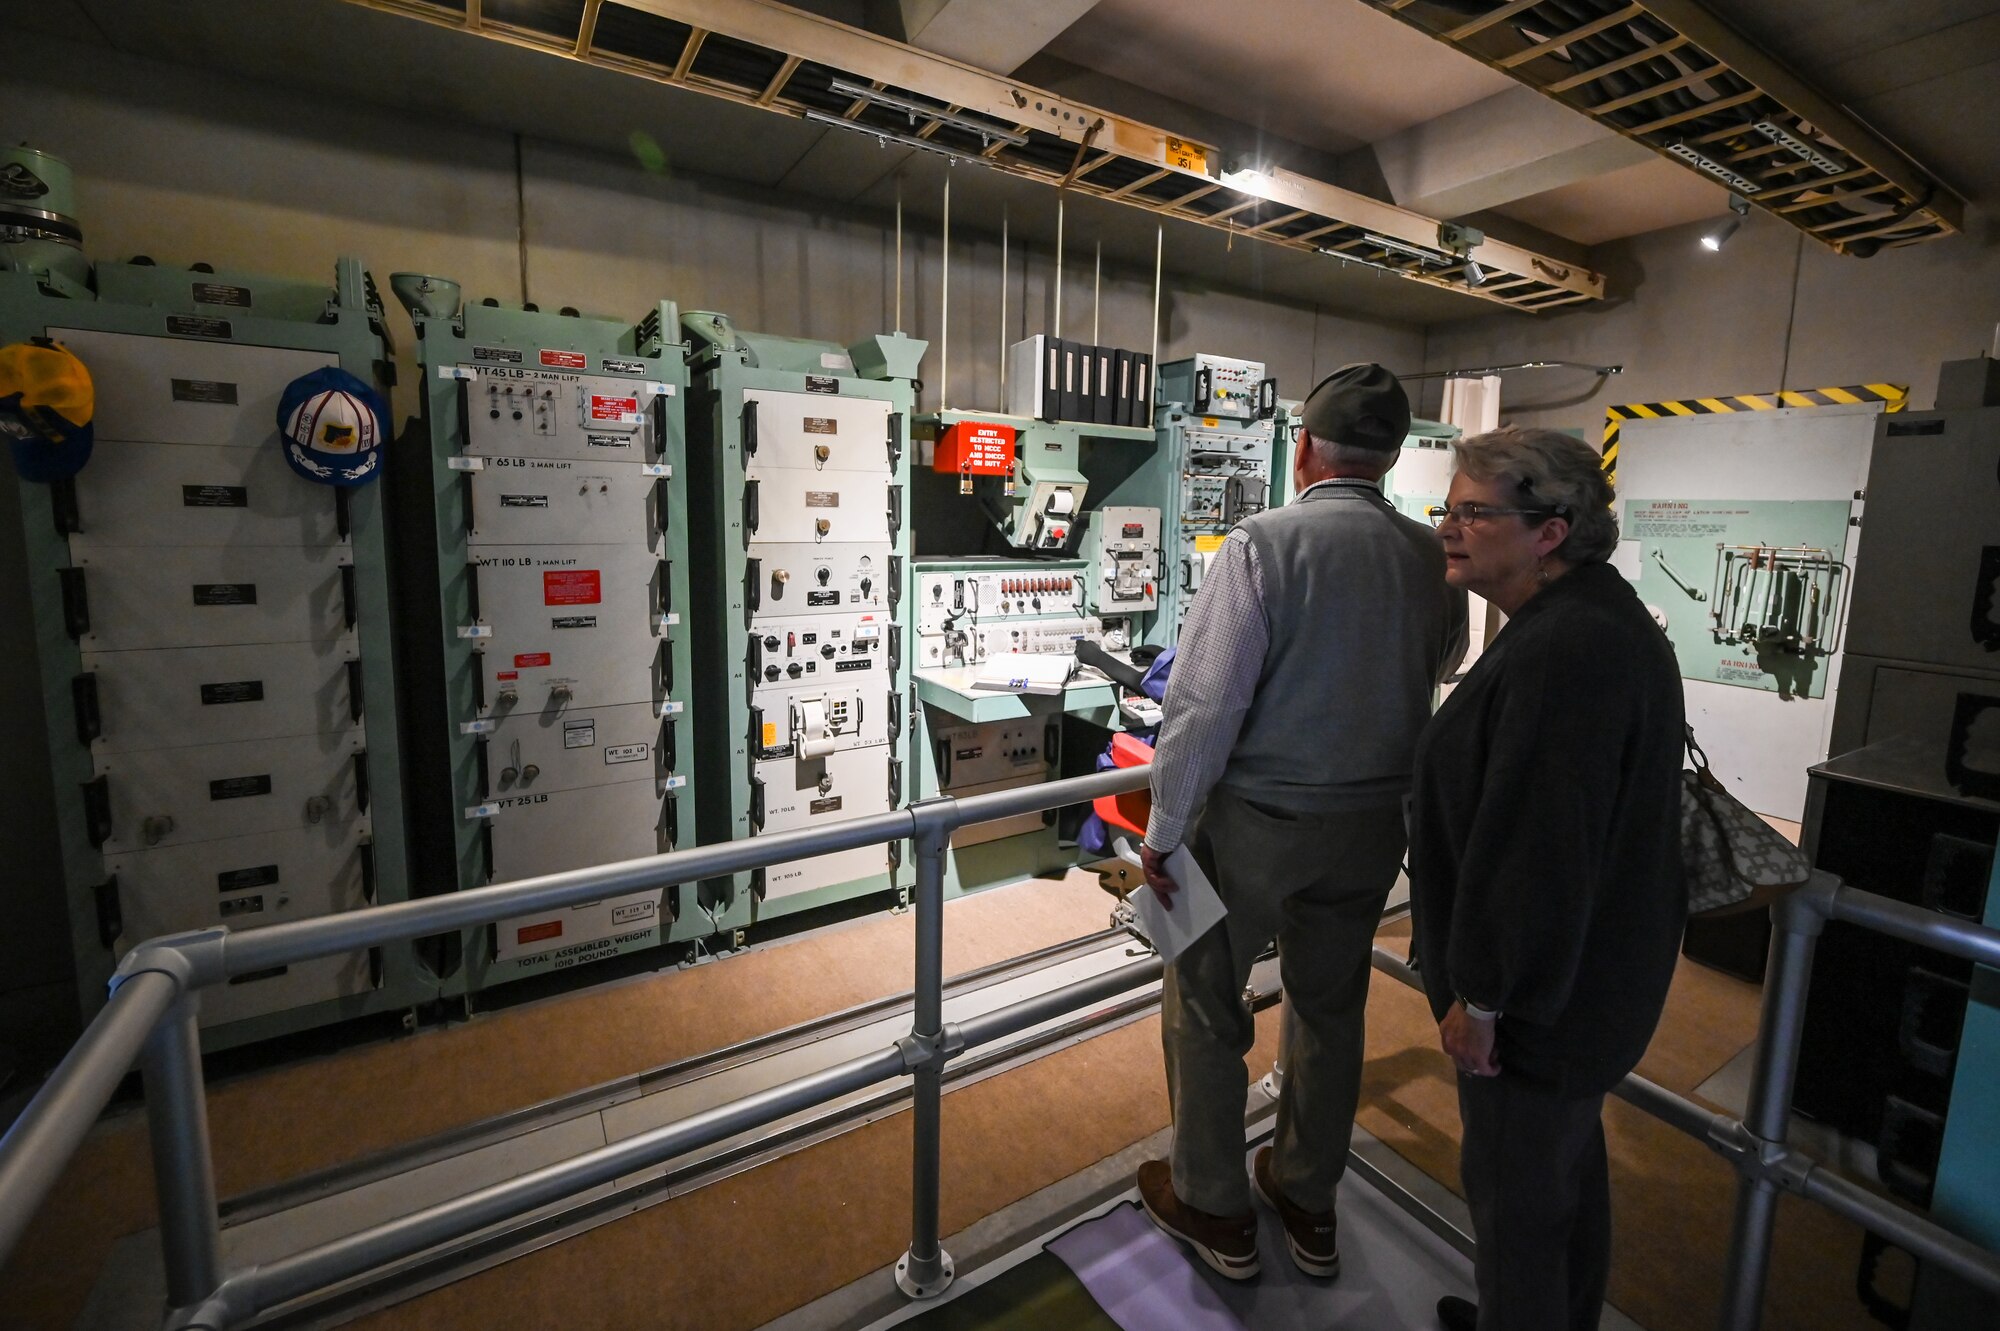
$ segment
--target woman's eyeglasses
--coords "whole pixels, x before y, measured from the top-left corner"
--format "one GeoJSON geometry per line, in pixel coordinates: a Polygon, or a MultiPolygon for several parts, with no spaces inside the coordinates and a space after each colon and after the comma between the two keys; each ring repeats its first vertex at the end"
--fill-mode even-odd
{"type": "Polygon", "coordinates": [[[1432,505],[1425,512],[1435,526],[1441,527],[1448,519],[1466,527],[1471,527],[1489,518],[1501,516],[1546,517],[1567,516],[1567,507],[1561,505],[1550,507],[1502,507],[1467,501],[1449,506],[1432,505]]]}

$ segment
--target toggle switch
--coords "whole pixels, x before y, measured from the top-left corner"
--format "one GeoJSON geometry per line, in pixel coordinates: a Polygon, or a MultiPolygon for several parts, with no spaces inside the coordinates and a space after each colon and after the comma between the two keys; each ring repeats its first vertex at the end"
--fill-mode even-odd
{"type": "Polygon", "coordinates": [[[815,520],[815,528],[817,535],[823,537],[829,533],[831,524],[829,520],[825,518],[820,518],[815,520]]]}
{"type": "Polygon", "coordinates": [[[822,587],[827,586],[830,581],[830,568],[821,565],[816,571],[815,575],[818,582],[822,587]]]}

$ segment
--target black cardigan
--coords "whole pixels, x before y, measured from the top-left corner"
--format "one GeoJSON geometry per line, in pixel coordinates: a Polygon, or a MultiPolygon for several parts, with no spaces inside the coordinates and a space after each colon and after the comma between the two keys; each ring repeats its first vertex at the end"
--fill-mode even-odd
{"type": "Polygon", "coordinates": [[[1686,899],[1679,859],[1679,775],[1683,750],[1683,691],[1671,647],[1628,583],[1608,564],[1586,564],[1551,583],[1520,608],[1432,719],[1419,742],[1415,764],[1409,860],[1417,953],[1435,1014],[1441,1018],[1455,997],[1502,1010],[1497,1049],[1503,1069],[1582,1096],[1607,1090],[1639,1061],[1661,1014],[1685,922],[1686,899]]]}

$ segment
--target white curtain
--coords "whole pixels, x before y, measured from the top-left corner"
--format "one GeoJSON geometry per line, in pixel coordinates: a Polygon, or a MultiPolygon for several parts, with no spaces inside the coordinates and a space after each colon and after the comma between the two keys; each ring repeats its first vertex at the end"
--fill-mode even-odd
{"type": "MultiPolygon", "coordinates": [[[[1501,379],[1497,374],[1481,377],[1452,377],[1445,380],[1441,414],[1443,422],[1456,426],[1467,436],[1496,429],[1499,425],[1501,379]]],[[[1482,597],[1469,597],[1469,620],[1470,640],[1463,668],[1469,669],[1493,634],[1498,632],[1502,618],[1482,597]]]]}
{"type": "Polygon", "coordinates": [[[1480,378],[1451,377],[1445,380],[1442,413],[1443,422],[1459,427],[1467,435],[1482,433],[1497,428],[1499,420],[1501,378],[1497,375],[1490,375],[1480,378]]]}

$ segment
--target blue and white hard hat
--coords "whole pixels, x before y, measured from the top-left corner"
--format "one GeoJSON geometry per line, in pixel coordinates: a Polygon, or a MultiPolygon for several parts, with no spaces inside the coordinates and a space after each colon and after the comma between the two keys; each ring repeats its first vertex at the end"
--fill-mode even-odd
{"type": "Polygon", "coordinates": [[[378,474],[387,433],[388,407],[379,393],[360,379],[337,367],[326,367],[298,377],[287,386],[280,400],[277,417],[285,458],[294,471],[307,480],[332,486],[355,487],[374,480],[378,474]]]}

